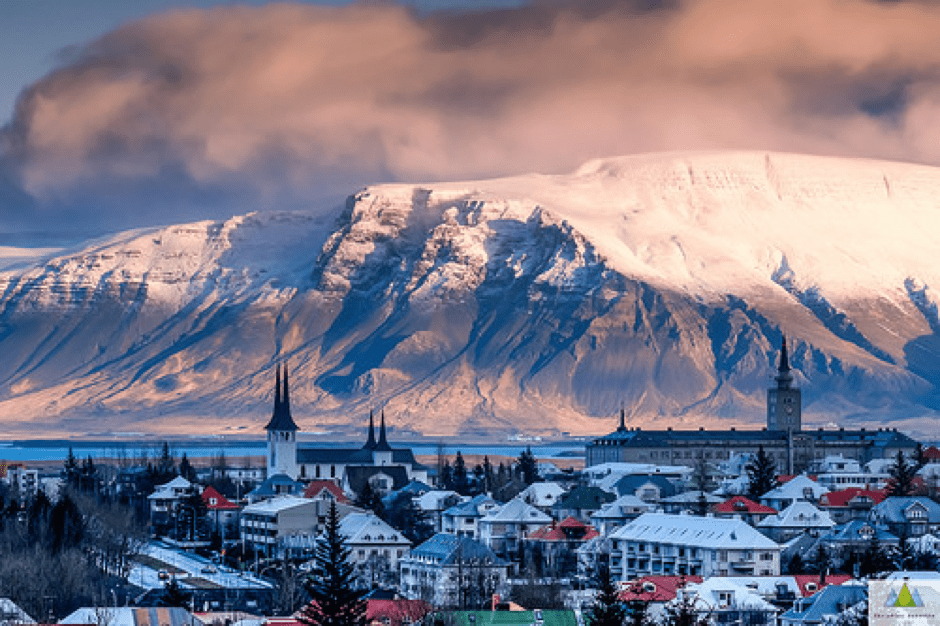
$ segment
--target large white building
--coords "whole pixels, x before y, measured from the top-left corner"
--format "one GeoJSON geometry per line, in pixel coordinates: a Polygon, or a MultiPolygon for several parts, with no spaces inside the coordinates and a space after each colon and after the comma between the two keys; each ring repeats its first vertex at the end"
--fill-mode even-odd
{"type": "Polygon", "coordinates": [[[741,520],[720,520],[710,517],[647,513],[611,533],[611,572],[622,580],[629,580],[646,575],[673,575],[726,576],[730,575],[755,576],[779,575],[781,546],[769,539],[741,520]]]}
{"type": "MultiPolygon", "coordinates": [[[[302,548],[312,549],[326,521],[331,502],[317,498],[304,498],[288,495],[284,495],[261,501],[247,506],[243,509],[240,522],[242,539],[247,546],[270,556],[276,555],[284,545],[293,549],[302,548]]],[[[346,504],[336,503],[339,516],[344,517],[356,509],[346,504]]]]}

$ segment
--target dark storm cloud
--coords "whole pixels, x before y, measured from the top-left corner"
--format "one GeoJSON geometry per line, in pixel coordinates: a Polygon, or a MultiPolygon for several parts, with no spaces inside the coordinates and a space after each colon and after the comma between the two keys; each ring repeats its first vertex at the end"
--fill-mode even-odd
{"type": "Polygon", "coordinates": [[[940,146],[932,132],[940,122],[940,9],[933,3],[888,3],[859,0],[726,0],[566,2],[543,0],[524,7],[463,14],[419,14],[391,4],[364,4],[333,8],[286,4],[175,12],[133,23],[69,53],[66,63],[22,94],[11,125],[4,131],[0,203],[40,217],[68,210],[106,224],[166,221],[188,214],[226,214],[267,206],[292,206],[340,196],[365,181],[470,178],[531,171],[564,172],[593,157],[662,150],[709,148],[765,149],[940,163],[940,146]]]}

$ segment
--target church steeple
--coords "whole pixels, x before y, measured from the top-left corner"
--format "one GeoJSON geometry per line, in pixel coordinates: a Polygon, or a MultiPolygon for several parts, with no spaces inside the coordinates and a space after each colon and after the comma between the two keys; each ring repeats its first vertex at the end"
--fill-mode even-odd
{"type": "Polygon", "coordinates": [[[290,409],[288,385],[288,372],[286,363],[284,367],[283,389],[282,387],[281,372],[281,367],[279,363],[276,367],[275,392],[274,407],[272,416],[265,428],[268,431],[282,431],[295,432],[299,429],[292,418],[290,409]]]}
{"type": "Polygon", "coordinates": [[[390,452],[392,449],[387,441],[386,432],[386,427],[384,411],[381,412],[381,421],[379,439],[374,449],[377,451],[390,452]]]}
{"type": "Polygon", "coordinates": [[[375,434],[374,429],[374,418],[373,413],[370,409],[369,423],[368,436],[367,441],[363,448],[363,449],[368,450],[374,450],[376,446],[375,434]]]}
{"type": "Polygon", "coordinates": [[[779,389],[789,389],[792,387],[793,377],[789,363],[786,337],[783,336],[782,341],[778,372],[775,378],[779,389]]]}
{"type": "Polygon", "coordinates": [[[616,432],[626,432],[625,419],[625,409],[621,408],[619,420],[619,425],[616,432]]]}

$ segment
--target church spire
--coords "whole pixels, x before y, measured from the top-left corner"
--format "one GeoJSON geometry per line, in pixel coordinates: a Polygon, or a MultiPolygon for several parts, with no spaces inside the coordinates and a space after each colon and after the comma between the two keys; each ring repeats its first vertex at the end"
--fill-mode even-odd
{"type": "Polygon", "coordinates": [[[789,363],[786,338],[784,335],[782,340],[778,372],[775,378],[779,389],[789,389],[792,385],[793,377],[789,363]]]}
{"type": "Polygon", "coordinates": [[[369,424],[367,443],[363,446],[365,450],[371,450],[375,449],[376,445],[375,435],[374,428],[374,420],[373,411],[370,409],[369,424]]]}
{"type": "Polygon", "coordinates": [[[275,390],[274,409],[270,420],[265,428],[268,431],[295,431],[299,430],[291,415],[289,400],[288,383],[288,371],[286,363],[284,365],[284,371],[283,388],[281,377],[281,368],[280,364],[276,365],[275,390]]]}
{"type": "Polygon", "coordinates": [[[619,425],[617,431],[620,432],[626,431],[625,420],[625,409],[621,408],[619,420],[619,425]]]}
{"type": "Polygon", "coordinates": [[[381,414],[381,420],[380,429],[379,440],[375,447],[375,450],[380,451],[391,451],[391,448],[387,441],[386,434],[386,424],[385,422],[384,409],[381,414]]]}

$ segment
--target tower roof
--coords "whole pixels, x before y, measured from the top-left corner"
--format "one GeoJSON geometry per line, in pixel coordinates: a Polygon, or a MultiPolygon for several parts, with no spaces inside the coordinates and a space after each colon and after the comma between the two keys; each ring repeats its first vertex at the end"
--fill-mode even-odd
{"type": "Polygon", "coordinates": [[[363,447],[364,450],[374,450],[376,446],[376,442],[374,428],[374,418],[373,413],[370,409],[369,423],[368,436],[367,441],[363,447]]]}
{"type": "Polygon", "coordinates": [[[265,428],[268,431],[298,431],[299,429],[291,415],[289,401],[288,378],[288,369],[286,363],[283,367],[284,374],[283,377],[283,384],[281,378],[281,365],[276,365],[276,378],[275,401],[272,416],[265,428]]]}
{"type": "Polygon", "coordinates": [[[792,385],[793,377],[789,363],[786,337],[784,336],[782,340],[778,372],[775,378],[778,384],[778,389],[789,389],[792,385]]]}
{"type": "Polygon", "coordinates": [[[384,410],[381,415],[381,420],[379,440],[374,449],[375,451],[388,452],[393,450],[387,441],[386,434],[386,428],[384,410]]]}

